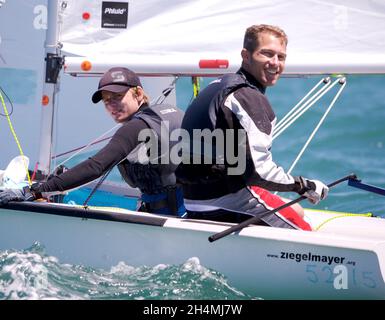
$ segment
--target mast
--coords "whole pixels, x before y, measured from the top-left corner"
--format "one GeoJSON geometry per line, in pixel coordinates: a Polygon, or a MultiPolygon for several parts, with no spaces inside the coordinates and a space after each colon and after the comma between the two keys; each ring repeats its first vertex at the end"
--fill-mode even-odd
{"type": "Polygon", "coordinates": [[[38,169],[44,174],[49,174],[50,170],[53,142],[53,126],[56,101],[56,97],[58,90],[58,76],[63,63],[63,59],[60,55],[60,46],[58,40],[58,18],[59,0],[49,0],[47,3],[48,14],[45,47],[45,77],[43,86],[42,101],[41,122],[39,152],[38,169]]]}

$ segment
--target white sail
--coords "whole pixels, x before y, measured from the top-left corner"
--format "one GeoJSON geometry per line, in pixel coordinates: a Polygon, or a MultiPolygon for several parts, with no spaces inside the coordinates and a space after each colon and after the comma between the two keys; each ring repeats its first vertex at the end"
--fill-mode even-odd
{"type": "MultiPolygon", "coordinates": [[[[38,154],[35,141],[39,140],[41,102],[41,98],[44,75],[44,41],[47,15],[47,11],[42,0],[7,0],[0,2],[0,45],[0,86],[4,100],[10,114],[10,119],[23,152],[31,159],[31,165],[33,169],[38,154]]],[[[20,150],[16,142],[6,117],[0,116],[0,168],[4,169],[13,158],[20,154],[20,150]]],[[[0,113],[4,115],[4,109],[0,102],[0,113]]]]}
{"type": "Polygon", "coordinates": [[[272,0],[230,0],[170,0],[166,2],[154,0],[140,1],[118,1],[122,6],[114,11],[103,5],[103,1],[82,1],[66,0],[66,7],[63,11],[63,23],[60,38],[65,52],[79,57],[66,57],[66,72],[71,73],[85,72],[92,73],[102,73],[107,68],[117,64],[129,66],[141,74],[159,75],[168,74],[218,74],[236,70],[239,66],[244,31],[249,25],[262,23],[278,25],[284,29],[289,38],[287,66],[285,72],[289,74],[362,73],[385,73],[385,2],[377,0],[296,0],[292,1],[272,0]],[[107,28],[102,26],[103,20],[112,18],[125,19],[127,25],[117,23],[114,29],[107,22],[107,28]],[[85,61],[91,62],[90,70],[82,70],[81,63],[85,61]],[[211,60],[207,66],[207,60],[211,60]]]}

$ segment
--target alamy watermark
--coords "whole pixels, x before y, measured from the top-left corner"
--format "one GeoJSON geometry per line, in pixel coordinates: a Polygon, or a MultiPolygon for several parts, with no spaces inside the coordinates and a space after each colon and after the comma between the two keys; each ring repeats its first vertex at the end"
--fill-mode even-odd
{"type": "Polygon", "coordinates": [[[337,275],[334,278],[333,283],[333,287],[337,290],[346,289],[344,290],[348,289],[348,271],[347,267],[341,264],[340,265],[336,265],[333,270],[333,274],[337,275]]]}
{"type": "Polygon", "coordinates": [[[333,11],[333,26],[335,30],[347,30],[348,28],[349,20],[348,9],[346,6],[342,5],[335,5],[333,11]]]}
{"type": "Polygon", "coordinates": [[[38,30],[45,30],[47,29],[47,25],[48,15],[47,6],[43,5],[36,5],[33,10],[33,12],[35,15],[35,17],[33,21],[33,27],[38,30]]]}
{"type": "Polygon", "coordinates": [[[204,164],[225,165],[227,170],[227,175],[241,175],[245,172],[246,166],[246,150],[247,138],[246,131],[242,129],[228,129],[224,130],[220,129],[211,130],[207,129],[192,129],[192,136],[187,130],[180,128],[170,131],[168,121],[162,121],[160,131],[160,138],[153,129],[143,129],[139,134],[138,140],[143,143],[143,147],[138,150],[137,159],[141,164],[172,164],[177,165],[182,164],[204,164]]]}

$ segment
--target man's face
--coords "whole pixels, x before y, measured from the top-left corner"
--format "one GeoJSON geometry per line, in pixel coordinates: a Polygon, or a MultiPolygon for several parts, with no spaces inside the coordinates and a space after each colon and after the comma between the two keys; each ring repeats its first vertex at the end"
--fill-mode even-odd
{"type": "Polygon", "coordinates": [[[102,95],[106,110],[117,123],[121,123],[125,121],[134,113],[138,110],[139,106],[139,102],[134,93],[132,88],[124,92],[116,93],[102,90],[102,95]]]}
{"type": "Polygon", "coordinates": [[[281,39],[269,33],[263,33],[259,35],[259,47],[252,53],[243,48],[242,55],[243,61],[242,65],[244,69],[254,76],[259,83],[266,87],[275,85],[285,67],[286,53],[286,46],[281,39]]]}

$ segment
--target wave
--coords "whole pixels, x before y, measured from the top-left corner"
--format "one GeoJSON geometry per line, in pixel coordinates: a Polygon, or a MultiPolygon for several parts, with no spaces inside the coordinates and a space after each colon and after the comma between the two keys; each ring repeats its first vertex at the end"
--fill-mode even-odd
{"type": "Polygon", "coordinates": [[[65,264],[61,264],[57,258],[46,254],[44,245],[35,243],[30,247],[22,251],[8,250],[0,252],[0,299],[20,300],[18,299],[45,300],[57,299],[64,300],[115,299],[122,300],[189,300],[194,299],[246,300],[254,299],[229,285],[225,277],[214,270],[204,267],[196,257],[192,257],[180,265],[173,265],[159,264],[155,266],[131,266],[121,261],[109,270],[97,269],[88,266],[65,264]]]}

